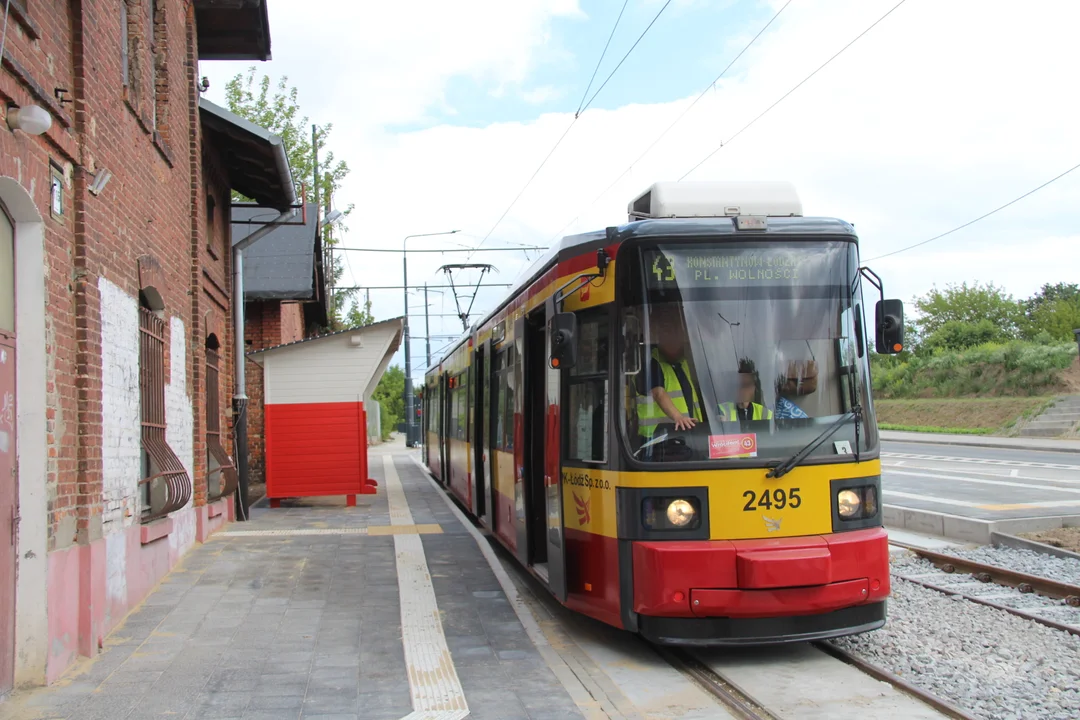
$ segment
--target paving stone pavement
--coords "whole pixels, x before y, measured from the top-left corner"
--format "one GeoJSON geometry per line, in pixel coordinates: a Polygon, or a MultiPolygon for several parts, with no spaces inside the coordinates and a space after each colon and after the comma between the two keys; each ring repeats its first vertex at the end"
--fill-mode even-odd
{"type": "MultiPolygon", "coordinates": [[[[270,719],[300,718],[396,720],[413,712],[402,639],[394,541],[391,535],[350,534],[218,536],[193,549],[138,608],[106,639],[102,653],[77,665],[52,687],[14,693],[0,708],[0,719],[53,720],[139,720],[143,718],[270,719]]],[[[581,718],[582,714],[531,643],[474,540],[411,460],[399,453],[394,460],[416,525],[438,524],[443,532],[421,535],[447,642],[470,709],[469,718],[477,720],[581,718]]],[[[277,509],[253,508],[251,523],[233,523],[226,531],[362,528],[390,524],[380,452],[372,452],[371,473],[381,482],[377,495],[358,497],[359,507],[347,508],[342,498],[290,502],[277,509]]]]}

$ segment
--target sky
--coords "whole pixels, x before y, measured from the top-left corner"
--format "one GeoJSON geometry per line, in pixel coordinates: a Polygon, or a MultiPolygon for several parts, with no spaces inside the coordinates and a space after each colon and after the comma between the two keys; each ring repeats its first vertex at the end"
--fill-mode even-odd
{"type": "MultiPolygon", "coordinates": [[[[875,259],[958,227],[1022,195],[1080,163],[1080,96],[1074,89],[1080,64],[1080,4],[1070,0],[905,0],[761,0],[626,0],[556,0],[478,0],[377,3],[349,0],[268,0],[273,60],[264,63],[202,62],[198,71],[209,79],[208,99],[223,105],[226,81],[249,67],[297,87],[302,113],[321,125],[333,123],[328,147],[351,168],[334,206],[356,206],[342,227],[342,247],[401,249],[405,236],[458,230],[458,234],[408,239],[409,249],[516,248],[547,245],[562,235],[625,223],[627,202],[658,180],[786,180],[795,184],[807,216],[839,217],[855,225],[864,261],[883,278],[886,295],[905,300],[950,283],[993,282],[1019,298],[1031,295],[1044,283],[1080,282],[1080,169],[983,221],[915,249],[875,259]],[[886,13],[886,17],[793,92],[786,94],[886,13]],[[731,63],[782,7],[780,14],[736,62],[731,63]]],[[[408,284],[447,285],[444,264],[485,261],[496,266],[482,281],[511,284],[538,254],[517,248],[507,252],[414,254],[408,257],[408,284]]],[[[402,285],[401,253],[346,252],[344,286],[402,285]]],[[[451,289],[434,288],[428,295],[433,351],[463,331],[451,289]]],[[[423,292],[413,292],[409,301],[414,379],[425,367],[423,292]]],[[[370,290],[376,320],[403,314],[402,290],[370,290]]],[[[471,320],[494,308],[506,290],[480,288],[471,320]]],[[[454,273],[466,308],[477,272],[454,273]]]]}

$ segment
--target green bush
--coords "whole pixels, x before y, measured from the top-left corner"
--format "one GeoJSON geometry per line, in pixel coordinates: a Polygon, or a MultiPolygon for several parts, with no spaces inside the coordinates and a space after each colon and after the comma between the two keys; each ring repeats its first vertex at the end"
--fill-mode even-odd
{"type": "Polygon", "coordinates": [[[910,355],[904,358],[871,355],[873,389],[875,397],[884,398],[993,396],[1032,396],[1055,391],[1059,383],[1059,374],[1071,364],[1077,355],[1076,343],[1041,344],[1016,340],[1004,343],[985,343],[962,350],[938,349],[924,355],[910,355]]]}

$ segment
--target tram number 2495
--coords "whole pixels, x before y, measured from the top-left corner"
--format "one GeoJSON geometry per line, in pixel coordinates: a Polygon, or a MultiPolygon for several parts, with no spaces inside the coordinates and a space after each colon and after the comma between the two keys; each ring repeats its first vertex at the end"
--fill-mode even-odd
{"type": "Polygon", "coordinates": [[[781,488],[770,490],[766,489],[759,494],[752,490],[745,491],[742,496],[747,499],[742,511],[753,512],[758,508],[771,509],[783,509],[787,507],[794,509],[800,507],[801,503],[800,489],[796,487],[785,490],[781,488]]]}

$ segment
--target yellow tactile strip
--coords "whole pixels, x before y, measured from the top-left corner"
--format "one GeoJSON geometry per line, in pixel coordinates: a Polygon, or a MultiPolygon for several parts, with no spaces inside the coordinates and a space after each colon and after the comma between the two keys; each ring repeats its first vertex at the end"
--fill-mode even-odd
{"type": "Polygon", "coordinates": [[[416,524],[414,525],[395,525],[341,528],[303,528],[271,530],[227,531],[219,534],[224,537],[267,536],[340,535],[366,535],[370,536],[442,534],[442,527],[438,524],[416,524]]]}
{"type": "MultiPolygon", "coordinates": [[[[445,639],[440,615],[421,538],[414,532],[394,534],[401,614],[402,638],[414,713],[409,718],[438,718],[442,720],[459,720],[469,715],[468,705],[445,639]]],[[[383,457],[385,480],[392,528],[416,528],[402,485],[390,454],[383,457]]]]}

